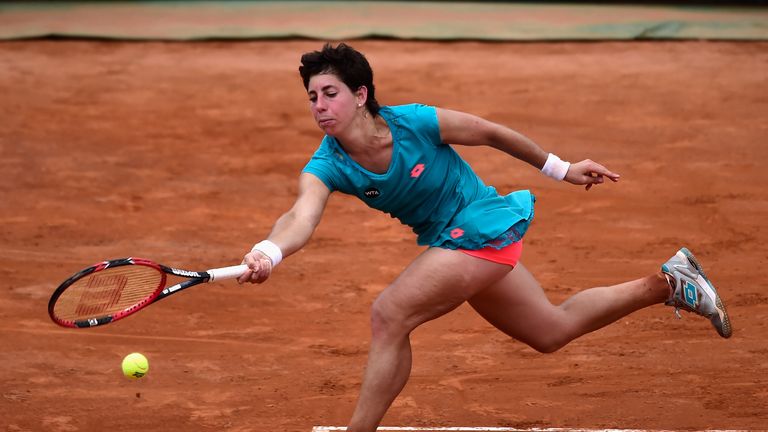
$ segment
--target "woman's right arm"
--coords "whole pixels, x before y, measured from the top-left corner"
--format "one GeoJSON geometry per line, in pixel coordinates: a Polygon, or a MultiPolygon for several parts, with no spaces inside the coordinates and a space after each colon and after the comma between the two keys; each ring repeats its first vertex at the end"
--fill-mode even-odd
{"type": "MultiPolygon", "coordinates": [[[[293,254],[304,246],[309,240],[320,220],[331,192],[321,180],[312,174],[302,173],[299,178],[299,189],[297,198],[291,209],[278,218],[269,235],[267,240],[279,248],[283,257],[293,254]]],[[[258,250],[254,250],[245,255],[243,261],[250,269],[237,280],[241,283],[247,282],[258,283],[265,281],[271,273],[272,267],[272,262],[266,254],[258,250]]]]}

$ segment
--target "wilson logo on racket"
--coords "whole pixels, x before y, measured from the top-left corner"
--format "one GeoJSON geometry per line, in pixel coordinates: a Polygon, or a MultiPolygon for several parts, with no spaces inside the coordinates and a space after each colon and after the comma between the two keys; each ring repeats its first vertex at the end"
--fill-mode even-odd
{"type": "Polygon", "coordinates": [[[108,309],[118,303],[120,299],[127,282],[127,278],[122,275],[92,275],[88,280],[86,287],[81,296],[76,309],[76,313],[86,315],[100,313],[108,309]]]}
{"type": "Polygon", "coordinates": [[[179,269],[174,268],[170,268],[171,272],[175,275],[186,277],[189,277],[198,278],[202,276],[200,273],[196,272],[179,269]]]}

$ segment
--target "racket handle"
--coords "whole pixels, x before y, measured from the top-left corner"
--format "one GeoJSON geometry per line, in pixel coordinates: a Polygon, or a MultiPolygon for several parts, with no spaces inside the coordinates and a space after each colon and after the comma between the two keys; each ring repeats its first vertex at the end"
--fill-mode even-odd
{"type": "Polygon", "coordinates": [[[225,279],[231,279],[236,278],[240,276],[245,273],[248,268],[247,265],[242,264],[240,265],[206,270],[210,277],[209,282],[216,280],[225,279]]]}

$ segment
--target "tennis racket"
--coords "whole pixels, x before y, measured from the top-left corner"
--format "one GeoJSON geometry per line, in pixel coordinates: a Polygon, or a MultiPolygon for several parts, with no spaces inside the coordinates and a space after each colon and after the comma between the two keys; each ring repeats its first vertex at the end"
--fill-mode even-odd
{"type": "Polygon", "coordinates": [[[123,258],[98,263],[80,271],[65,281],[54,291],[48,305],[48,311],[51,318],[55,323],[64,327],[83,328],[98,326],[116,321],[138,312],[153,303],[192,286],[217,280],[237,278],[249,268],[245,265],[241,265],[212,269],[202,272],[189,271],[168,267],[143,258],[123,258]],[[169,276],[184,279],[178,283],[169,286],[169,276]]]}

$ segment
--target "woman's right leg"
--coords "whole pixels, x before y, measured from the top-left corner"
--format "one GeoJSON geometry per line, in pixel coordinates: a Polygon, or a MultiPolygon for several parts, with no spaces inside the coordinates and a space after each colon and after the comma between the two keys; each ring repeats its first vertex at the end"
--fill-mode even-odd
{"type": "Polygon", "coordinates": [[[643,278],[612,286],[587,289],[576,294],[557,307],[549,301],[540,285],[522,263],[518,263],[517,267],[499,281],[473,296],[468,302],[477,312],[493,325],[508,335],[529,345],[540,352],[553,352],[580,336],[603,327],[637,310],[656,304],[662,303],[670,297],[670,286],[662,272],[643,278]]]}

